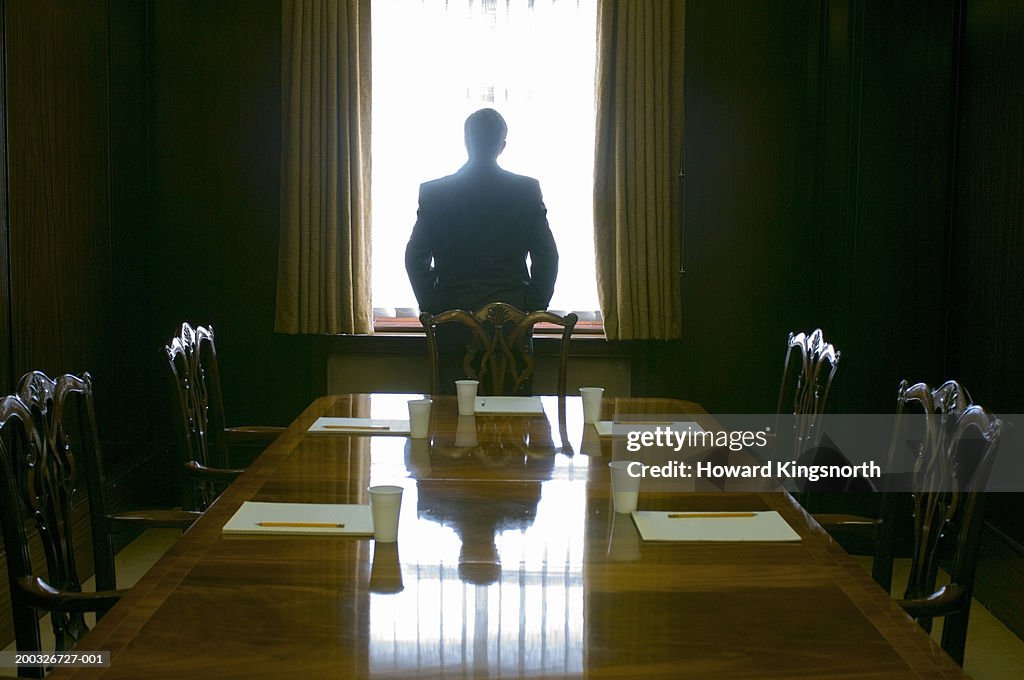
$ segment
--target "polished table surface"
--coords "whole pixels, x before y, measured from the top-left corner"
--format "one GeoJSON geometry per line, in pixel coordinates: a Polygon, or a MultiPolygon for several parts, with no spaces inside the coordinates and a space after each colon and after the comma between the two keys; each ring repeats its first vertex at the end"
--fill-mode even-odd
{"type": "MultiPolygon", "coordinates": [[[[429,441],[390,436],[306,434],[317,416],[404,417],[406,395],[343,395],[317,399],[87,636],[77,649],[112,651],[111,665],[103,669],[57,669],[53,678],[351,678],[374,677],[961,678],[961,671],[784,492],[730,493],[711,488],[641,490],[640,509],[777,510],[803,538],[800,543],[650,543],[641,540],[630,517],[613,513],[607,462],[620,454],[613,443],[583,424],[580,399],[544,400],[546,416],[457,416],[454,397],[435,397],[429,441]],[[371,539],[348,537],[222,537],[221,528],[244,500],[366,504],[368,485],[398,483],[404,490],[398,543],[376,545],[371,539]]],[[[672,400],[605,399],[602,415],[687,413],[699,422],[707,416],[697,404],[672,400]]]]}

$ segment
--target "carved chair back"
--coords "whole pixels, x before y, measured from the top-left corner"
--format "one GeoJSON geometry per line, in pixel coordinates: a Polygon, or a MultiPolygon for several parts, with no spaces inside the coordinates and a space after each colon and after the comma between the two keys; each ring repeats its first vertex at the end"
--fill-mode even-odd
{"type": "Polygon", "coordinates": [[[88,630],[81,611],[96,611],[100,617],[113,602],[98,600],[90,606],[81,594],[80,561],[88,551],[75,551],[73,511],[80,483],[88,490],[92,532],[93,567],[99,590],[113,590],[115,577],[112,543],[106,530],[102,464],[95,420],[91,378],[87,372],[84,376],[64,375],[54,380],[40,372],[31,372],[22,378],[18,394],[5,397],[0,408],[0,427],[7,433],[0,445],[3,456],[0,473],[3,477],[3,527],[18,649],[40,651],[37,609],[49,610],[57,649],[69,649],[88,630]],[[33,565],[26,528],[33,525],[41,542],[46,564],[45,578],[33,565]],[[79,598],[77,603],[69,606],[64,597],[79,598]],[[40,578],[46,585],[37,585],[40,578]]]}
{"type": "MultiPolygon", "coordinates": [[[[186,322],[182,324],[165,349],[172,376],[172,397],[179,454],[186,467],[196,464],[204,468],[228,468],[228,448],[225,430],[225,419],[213,327],[194,326],[186,322]]],[[[194,504],[204,511],[218,494],[214,482],[207,480],[193,480],[193,490],[195,494],[194,504]]]]}
{"type": "MultiPolygon", "coordinates": [[[[819,416],[823,413],[838,366],[840,354],[831,343],[826,342],[821,328],[809,333],[789,333],[776,411],[777,415],[790,414],[794,416],[793,435],[794,457],[799,457],[800,453],[816,446],[819,442],[820,433],[817,427],[819,416]]],[[[780,434],[777,421],[776,432],[780,434]]],[[[788,438],[784,445],[789,445],[788,438]]]]}
{"type": "Polygon", "coordinates": [[[967,391],[956,381],[949,381],[934,389],[924,383],[910,384],[904,380],[899,387],[896,424],[889,456],[893,461],[897,448],[908,446],[907,430],[904,426],[908,409],[923,411],[923,427],[913,431],[922,435],[916,447],[913,471],[913,503],[914,543],[909,577],[904,602],[926,599],[945,604],[932,614],[927,607],[918,612],[908,608],[926,629],[930,629],[931,616],[945,614],[942,647],[962,664],[970,602],[977,561],[987,484],[1000,438],[1001,421],[980,406],[973,404],[967,391]],[[943,591],[943,597],[936,598],[936,581],[941,559],[947,561],[951,583],[943,591]]]}
{"type": "Polygon", "coordinates": [[[533,330],[536,323],[548,323],[561,326],[557,392],[559,396],[565,396],[569,341],[578,318],[574,312],[563,316],[547,311],[524,312],[506,303],[497,302],[489,304],[474,312],[451,310],[435,315],[424,313],[419,316],[426,333],[431,377],[431,392],[435,394],[452,391],[452,385],[442,383],[441,366],[444,338],[438,339],[439,328],[448,325],[462,326],[463,333],[454,335],[457,339],[456,352],[461,355],[460,377],[480,380],[479,394],[488,395],[526,395],[532,393],[532,380],[535,370],[535,358],[533,348],[533,330]]]}

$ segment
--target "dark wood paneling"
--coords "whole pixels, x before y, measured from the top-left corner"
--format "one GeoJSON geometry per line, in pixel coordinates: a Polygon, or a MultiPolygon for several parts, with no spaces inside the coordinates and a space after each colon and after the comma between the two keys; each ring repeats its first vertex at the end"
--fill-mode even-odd
{"type": "Polygon", "coordinates": [[[149,235],[145,212],[148,188],[146,128],[146,4],[119,0],[108,3],[12,0],[6,3],[9,211],[11,330],[5,337],[11,344],[9,386],[25,371],[39,369],[51,374],[90,371],[95,378],[99,423],[110,463],[132,455],[151,440],[147,410],[150,369],[140,358],[141,332],[146,327],[149,284],[143,244],[149,235]],[[127,384],[136,397],[122,400],[127,384]]]}
{"type": "MultiPolygon", "coordinates": [[[[968,385],[974,398],[998,413],[1021,413],[1024,409],[1024,313],[1024,194],[1024,119],[1020,104],[1024,99],[1024,5],[1014,0],[971,0],[966,2],[958,121],[954,224],[951,253],[950,310],[947,371],[968,385]]],[[[1024,545],[1024,497],[1020,494],[999,494],[990,499],[988,516],[992,524],[1018,544],[1024,545]]],[[[993,606],[1005,605],[1007,597],[994,599],[993,606]]]]}
{"type": "Polygon", "coordinates": [[[7,138],[7,113],[6,94],[7,90],[6,41],[6,8],[4,0],[0,0],[0,389],[6,393],[12,390],[14,385],[10,317],[10,263],[8,246],[9,240],[8,188],[7,138]]]}
{"type": "Polygon", "coordinates": [[[679,360],[690,367],[680,379],[713,410],[769,411],[773,410],[787,331],[821,328],[844,354],[831,408],[855,413],[892,410],[897,382],[905,376],[936,381],[942,376],[945,259],[947,248],[953,29],[953,2],[941,3],[810,2],[806,3],[689,3],[687,19],[687,151],[686,260],[683,301],[687,345],[679,360]]]}
{"type": "Polygon", "coordinates": [[[154,315],[165,339],[182,320],[215,325],[228,420],[286,425],[310,400],[311,351],[307,339],[273,334],[279,216],[280,138],[280,3],[276,0],[244,1],[155,3],[154,8],[154,173],[156,229],[153,256],[159,283],[154,315]]]}
{"type": "Polygon", "coordinates": [[[959,121],[955,219],[952,245],[949,368],[969,386],[975,398],[999,412],[1024,412],[1024,325],[1024,266],[1024,132],[1024,119],[1020,104],[1024,97],[1024,4],[1010,0],[986,0],[967,3],[959,121]]]}
{"type": "Polygon", "coordinates": [[[9,203],[14,373],[18,375],[33,368],[55,373],[90,370],[100,374],[113,374],[110,353],[106,350],[111,334],[111,284],[107,170],[107,29],[105,4],[83,0],[76,2],[49,0],[35,2],[15,1],[6,3],[9,203]]]}
{"type": "Polygon", "coordinates": [[[808,186],[814,111],[808,104],[809,40],[813,2],[762,3],[731,0],[687,3],[686,68],[686,141],[685,274],[682,280],[684,340],[671,359],[683,365],[678,379],[681,390],[698,397],[709,410],[723,412],[771,412],[774,407],[787,331],[816,323],[810,310],[816,262],[806,243],[810,234],[808,186]]]}
{"type": "Polygon", "coordinates": [[[151,304],[155,283],[147,245],[152,237],[149,209],[149,102],[151,98],[149,64],[148,3],[135,0],[109,0],[109,92],[110,260],[113,295],[111,306],[117,329],[116,349],[113,360],[113,373],[94,376],[97,396],[103,398],[99,422],[106,424],[116,423],[116,428],[106,428],[106,437],[111,440],[109,458],[112,463],[138,454],[149,447],[155,436],[153,424],[163,414],[153,408],[151,396],[161,364],[151,319],[151,304]],[[131,392],[133,398],[124,399],[126,389],[131,392]]]}
{"type": "Polygon", "coordinates": [[[816,221],[822,232],[818,314],[843,356],[832,409],[847,412],[886,412],[894,409],[897,384],[903,378],[941,382],[944,346],[945,264],[948,250],[951,98],[954,70],[953,2],[896,3],[843,2],[826,4],[823,73],[821,191],[816,221]]]}

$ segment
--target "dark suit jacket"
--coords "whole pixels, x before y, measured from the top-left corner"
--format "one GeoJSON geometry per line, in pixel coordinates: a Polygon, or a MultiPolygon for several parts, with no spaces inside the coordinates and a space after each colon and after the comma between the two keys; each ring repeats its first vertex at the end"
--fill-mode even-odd
{"type": "Polygon", "coordinates": [[[538,180],[508,172],[492,163],[467,163],[456,174],[422,184],[420,189],[418,217],[406,250],[406,268],[420,309],[434,314],[450,309],[475,310],[490,302],[505,302],[525,311],[546,309],[553,292],[558,260],[557,249],[549,227],[538,180]],[[532,262],[528,270],[526,260],[528,253],[532,262]]]}

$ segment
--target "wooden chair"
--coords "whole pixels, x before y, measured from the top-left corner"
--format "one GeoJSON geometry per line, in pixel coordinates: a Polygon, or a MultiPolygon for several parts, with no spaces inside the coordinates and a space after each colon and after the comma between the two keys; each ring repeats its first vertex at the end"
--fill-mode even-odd
{"type": "MultiPolygon", "coordinates": [[[[65,375],[53,380],[37,371],[23,377],[19,393],[0,400],[0,508],[17,648],[21,651],[42,651],[38,612],[49,612],[58,652],[72,647],[87,631],[84,613],[93,611],[99,619],[125,592],[117,588],[110,531],[133,527],[162,526],[189,527],[195,515],[171,511],[109,515],[105,498],[102,459],[96,427],[90,376],[65,375]],[[76,550],[74,515],[78,490],[83,483],[88,493],[94,573],[98,590],[82,593],[81,556],[89,551],[76,550]],[[33,563],[39,556],[29,535],[34,525],[46,564],[45,571],[33,563]]],[[[18,672],[25,677],[43,677],[45,669],[24,667],[18,672]]]]}
{"type": "MultiPolygon", "coordinates": [[[[928,631],[934,617],[944,617],[941,646],[962,666],[986,495],[984,491],[993,464],[1001,432],[1001,421],[973,402],[962,385],[952,380],[935,389],[924,383],[910,384],[905,379],[899,386],[896,420],[888,458],[888,470],[893,468],[899,449],[919,440],[913,469],[905,483],[913,490],[909,495],[910,513],[913,519],[913,543],[909,579],[900,605],[928,631]],[[949,567],[950,584],[936,588],[940,560],[949,567]],[[911,432],[906,425],[912,418],[923,418],[922,426],[911,432]],[[921,416],[908,416],[908,408],[922,411],[921,416]]],[[[824,526],[846,528],[873,527],[877,534],[872,576],[887,592],[891,590],[896,524],[905,516],[903,500],[909,497],[892,482],[882,487],[882,506],[879,519],[850,516],[815,516],[824,526]]]]}
{"type": "MultiPolygon", "coordinates": [[[[914,543],[909,580],[904,597],[899,604],[926,629],[930,630],[932,617],[944,616],[941,646],[962,666],[986,495],[985,490],[1000,438],[1001,422],[980,406],[972,404],[969,394],[954,380],[934,389],[923,383],[911,385],[904,381],[900,384],[896,426],[892,447],[906,446],[900,422],[908,405],[917,405],[924,411],[925,435],[919,449],[913,472],[914,543]],[[948,568],[951,583],[936,589],[936,581],[940,558],[951,556],[948,568]]],[[[892,540],[889,534],[880,540],[892,540]]]]}
{"type": "Polygon", "coordinates": [[[199,510],[205,510],[217,496],[221,488],[236,478],[244,470],[230,466],[229,446],[238,443],[267,443],[285,430],[281,427],[254,426],[242,427],[226,427],[213,327],[193,326],[186,322],[182,324],[165,349],[173,380],[172,388],[179,454],[183,462],[185,478],[191,483],[188,491],[190,503],[199,510]]]}
{"type": "Polygon", "coordinates": [[[826,342],[821,328],[809,333],[789,333],[776,411],[777,419],[775,431],[780,438],[777,443],[786,451],[791,443],[794,459],[820,443],[820,434],[817,427],[819,416],[823,413],[838,366],[840,354],[831,343],[826,342]],[[787,435],[783,436],[778,421],[784,414],[793,416],[792,439],[787,435]]]}
{"type": "Polygon", "coordinates": [[[532,340],[534,326],[538,323],[550,323],[561,327],[557,394],[563,398],[566,394],[566,376],[570,336],[579,317],[573,313],[562,316],[546,311],[523,312],[506,303],[496,302],[489,304],[474,312],[451,310],[435,315],[424,313],[419,317],[426,333],[431,376],[431,393],[438,394],[452,391],[453,386],[441,377],[445,338],[438,339],[439,330],[448,324],[461,328],[462,334],[454,336],[455,353],[461,356],[460,376],[480,381],[480,395],[526,395],[531,393],[535,363],[532,340]]]}
{"type": "Polygon", "coordinates": [[[95,417],[93,382],[90,373],[86,372],[81,377],[71,374],[62,375],[53,380],[41,371],[32,371],[23,376],[19,383],[18,395],[30,409],[44,437],[44,443],[53,450],[77,451],[77,461],[81,464],[89,500],[90,519],[93,536],[94,551],[103,568],[96,571],[97,581],[99,589],[111,589],[116,587],[113,557],[109,539],[112,534],[156,528],[188,529],[202,513],[172,509],[145,509],[111,513],[106,498],[107,483],[95,417]],[[78,432],[75,436],[70,433],[72,427],[78,432]],[[77,439],[77,449],[70,448],[77,439]]]}

